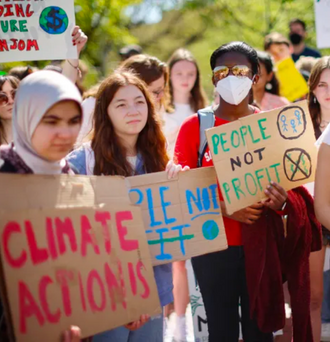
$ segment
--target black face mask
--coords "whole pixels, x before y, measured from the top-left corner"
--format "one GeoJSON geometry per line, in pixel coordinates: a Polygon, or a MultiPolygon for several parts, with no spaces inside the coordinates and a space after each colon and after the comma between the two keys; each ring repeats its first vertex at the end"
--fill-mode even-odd
{"type": "Polygon", "coordinates": [[[294,45],[298,45],[302,42],[303,38],[300,34],[296,33],[291,33],[289,37],[292,44],[294,45]]]}

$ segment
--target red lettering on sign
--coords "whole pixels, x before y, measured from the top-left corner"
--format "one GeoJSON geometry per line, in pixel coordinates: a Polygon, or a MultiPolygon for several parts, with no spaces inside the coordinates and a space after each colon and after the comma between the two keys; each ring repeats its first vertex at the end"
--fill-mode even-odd
{"type": "Polygon", "coordinates": [[[21,228],[19,224],[15,222],[9,222],[5,227],[3,232],[2,235],[2,244],[5,258],[9,265],[14,268],[18,268],[22,267],[25,263],[27,259],[27,254],[25,250],[23,250],[18,258],[14,258],[11,254],[9,250],[9,242],[10,238],[13,233],[21,233],[21,228]]]}
{"type": "Polygon", "coordinates": [[[104,267],[105,277],[109,295],[111,300],[111,307],[112,311],[116,311],[116,304],[118,300],[118,298],[120,298],[123,306],[126,310],[126,305],[124,293],[123,289],[119,286],[117,279],[113,272],[108,264],[105,264],[104,267]]]}
{"type": "Polygon", "coordinates": [[[31,17],[34,13],[33,9],[32,11],[31,9],[31,5],[29,3],[26,8],[26,17],[31,17]]]}
{"type": "Polygon", "coordinates": [[[111,216],[109,212],[101,212],[97,211],[95,214],[95,218],[96,222],[100,222],[102,226],[103,230],[103,235],[105,242],[105,249],[108,254],[112,253],[111,252],[111,244],[109,231],[109,227],[107,221],[109,221],[111,220],[111,216]]]}
{"type": "Polygon", "coordinates": [[[140,296],[144,299],[148,298],[150,295],[150,289],[147,281],[144,277],[141,271],[141,270],[146,268],[144,266],[142,262],[143,261],[138,261],[136,269],[137,269],[137,273],[138,277],[142,284],[145,290],[145,292],[140,296]]]}
{"type": "Polygon", "coordinates": [[[18,17],[25,17],[24,12],[23,6],[18,4],[15,4],[15,9],[17,18],[18,17]]]}
{"type": "Polygon", "coordinates": [[[20,321],[19,329],[22,334],[27,333],[27,327],[26,320],[34,315],[38,321],[39,325],[42,326],[45,324],[45,319],[43,316],[41,311],[32,295],[27,286],[23,281],[20,281],[18,285],[19,305],[19,323],[20,321]]]}
{"type": "Polygon", "coordinates": [[[50,218],[46,218],[46,233],[49,250],[51,257],[53,260],[57,259],[58,255],[56,247],[54,232],[53,228],[52,219],[50,218]]]}
{"type": "Polygon", "coordinates": [[[61,315],[60,309],[58,309],[55,313],[51,313],[49,308],[49,304],[47,300],[47,295],[46,290],[47,292],[47,286],[54,283],[52,279],[48,276],[43,276],[39,284],[39,296],[41,304],[41,306],[48,322],[54,324],[59,322],[61,315]]]}
{"type": "Polygon", "coordinates": [[[31,51],[32,48],[35,48],[36,51],[39,51],[39,48],[37,40],[33,40],[29,39],[27,41],[27,49],[25,50],[30,51],[31,51]]]}
{"type": "Polygon", "coordinates": [[[91,232],[91,225],[87,216],[83,215],[82,217],[81,215],[81,250],[82,256],[86,256],[87,254],[87,245],[90,244],[93,246],[94,250],[95,253],[99,255],[100,251],[96,241],[95,236],[93,232],[91,232]]]}
{"type": "Polygon", "coordinates": [[[129,276],[131,288],[132,292],[134,296],[137,294],[137,286],[136,277],[135,275],[133,263],[129,262],[128,264],[129,276]]]}
{"type": "Polygon", "coordinates": [[[13,5],[4,5],[6,11],[4,15],[4,17],[14,16],[14,14],[12,10],[13,5]]]}
{"type": "Polygon", "coordinates": [[[66,251],[66,245],[64,239],[65,234],[69,240],[72,252],[76,252],[78,248],[77,243],[75,232],[72,222],[73,221],[69,218],[65,218],[64,222],[59,218],[55,218],[55,222],[57,238],[58,242],[59,250],[59,252],[62,256],[66,251]]]}
{"type": "Polygon", "coordinates": [[[73,273],[69,271],[65,270],[60,270],[56,272],[56,278],[57,282],[61,285],[62,298],[64,310],[64,312],[67,317],[71,316],[72,311],[70,293],[68,281],[72,281],[73,279],[73,273]]]}
{"type": "Polygon", "coordinates": [[[124,221],[133,220],[133,216],[131,212],[129,211],[124,211],[120,212],[116,212],[116,222],[119,239],[121,247],[123,251],[130,251],[137,250],[139,245],[138,244],[138,240],[126,240],[125,237],[127,234],[127,229],[126,227],[122,225],[122,221],[124,221]]]}
{"type": "Polygon", "coordinates": [[[87,309],[86,306],[85,293],[84,292],[83,283],[80,272],[79,273],[79,282],[80,294],[82,307],[84,312],[86,312],[87,309]]]}
{"type": "Polygon", "coordinates": [[[93,312],[98,311],[102,311],[105,309],[106,305],[106,300],[105,289],[102,281],[100,276],[97,272],[96,270],[92,270],[89,274],[88,276],[87,283],[87,295],[88,299],[91,309],[93,312]],[[100,305],[97,305],[94,295],[95,292],[100,293],[101,295],[101,301],[100,305]],[[99,286],[99,289],[96,291],[93,291],[93,287],[94,281],[95,280],[99,286]]]}
{"type": "Polygon", "coordinates": [[[3,52],[4,50],[9,51],[9,48],[6,40],[0,40],[0,52],[3,52]]]}
{"type": "Polygon", "coordinates": [[[27,238],[27,241],[29,246],[32,263],[35,265],[39,264],[47,260],[49,256],[46,248],[39,248],[36,241],[35,234],[33,230],[33,227],[30,221],[25,221],[25,230],[27,238]]]}

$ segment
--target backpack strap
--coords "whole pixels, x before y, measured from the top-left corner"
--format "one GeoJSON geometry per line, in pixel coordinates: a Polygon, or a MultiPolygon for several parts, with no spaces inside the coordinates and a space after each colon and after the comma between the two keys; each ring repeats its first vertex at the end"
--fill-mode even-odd
{"type": "Polygon", "coordinates": [[[200,141],[198,153],[198,167],[201,167],[203,158],[207,145],[207,139],[205,134],[205,130],[209,129],[214,127],[215,121],[214,111],[213,111],[212,107],[208,107],[198,111],[197,113],[199,121],[200,141]]]}

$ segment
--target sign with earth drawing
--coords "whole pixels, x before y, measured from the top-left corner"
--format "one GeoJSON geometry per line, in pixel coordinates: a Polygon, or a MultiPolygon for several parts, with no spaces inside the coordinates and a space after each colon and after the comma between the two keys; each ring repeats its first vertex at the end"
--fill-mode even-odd
{"type": "Polygon", "coordinates": [[[77,58],[77,49],[72,43],[72,32],[75,25],[74,0],[48,0],[38,1],[22,0],[18,2],[17,0],[0,0],[0,62],[7,62],[37,60],[61,60],[71,58],[77,58]]]}
{"type": "Polygon", "coordinates": [[[207,130],[206,133],[221,190],[226,204],[227,212],[230,214],[266,198],[264,191],[271,181],[278,182],[284,189],[289,190],[304,184],[314,182],[317,151],[315,145],[315,139],[313,126],[306,101],[302,101],[268,112],[264,112],[247,116],[228,124],[207,130]]]}

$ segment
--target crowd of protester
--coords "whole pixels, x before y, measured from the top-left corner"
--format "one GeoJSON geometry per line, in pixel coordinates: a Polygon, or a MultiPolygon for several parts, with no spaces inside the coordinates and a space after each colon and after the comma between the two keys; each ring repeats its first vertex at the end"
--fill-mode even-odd
{"type": "MultiPolygon", "coordinates": [[[[285,326],[285,302],[289,302],[292,309],[292,335],[295,342],[330,341],[330,278],[323,283],[325,256],[330,243],[330,178],[327,171],[330,151],[330,57],[321,57],[321,53],[305,45],[306,25],[302,20],[294,19],[289,24],[289,39],[277,32],[271,33],[264,38],[264,51],[258,51],[244,42],[232,42],[216,47],[210,57],[214,100],[210,103],[202,86],[202,76],[196,59],[189,50],[181,48],[173,52],[166,63],[144,53],[138,45],[127,46],[120,50],[121,62],[113,73],[87,91],[83,89],[81,78],[87,71],[80,60],[67,60],[60,64],[53,63],[41,71],[29,66],[16,67],[0,78],[0,172],[24,174],[68,174],[133,176],[166,170],[171,177],[192,168],[214,166],[207,143],[201,151],[200,130],[202,115],[213,116],[213,126],[219,126],[262,111],[269,111],[291,103],[281,92],[281,83],[277,76],[277,65],[289,57],[309,87],[309,92],[297,100],[307,99],[319,150],[316,182],[307,186],[288,191],[272,181],[264,192],[268,199],[229,215],[220,192],[221,205],[228,244],[227,250],[192,258],[193,269],[204,301],[210,342],[234,342],[239,340],[239,304],[242,312],[241,321],[244,342],[260,342],[275,341],[273,333],[285,326]],[[282,258],[288,258],[282,272],[274,272],[280,262],[276,256],[256,259],[256,243],[263,243],[266,249],[281,245],[282,258]],[[279,241],[267,239],[266,231],[278,232],[279,241]],[[306,230],[312,233],[302,242],[297,238],[306,230]],[[286,236],[282,236],[283,216],[287,217],[286,236]],[[291,259],[295,252],[303,257],[291,259]],[[303,219],[300,212],[309,213],[303,219]],[[270,286],[272,297],[268,296],[270,286]]],[[[167,334],[169,313],[173,302],[176,315],[174,342],[187,341],[186,309],[189,303],[187,272],[184,260],[173,263],[154,267],[154,273],[163,314],[156,317],[142,315],[138,321],[91,337],[93,342],[161,342],[167,334]]],[[[73,32],[73,43],[81,54],[88,37],[76,26],[73,32]]],[[[72,327],[62,335],[65,341],[80,341],[80,328],[72,327]]],[[[6,341],[6,322],[0,307],[1,341],[6,341]]],[[[283,335],[278,341],[287,341],[283,335]]]]}

